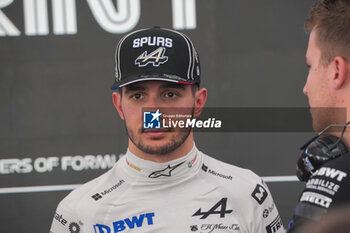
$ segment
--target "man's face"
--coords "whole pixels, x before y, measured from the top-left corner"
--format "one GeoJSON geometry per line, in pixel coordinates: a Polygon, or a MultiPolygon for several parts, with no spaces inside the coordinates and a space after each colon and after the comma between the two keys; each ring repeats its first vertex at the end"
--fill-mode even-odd
{"type": "Polygon", "coordinates": [[[192,92],[190,85],[184,85],[170,82],[160,81],[143,81],[125,86],[122,90],[121,105],[122,113],[129,138],[134,145],[143,152],[150,154],[166,154],[173,151],[183,144],[190,133],[190,129],[186,130],[181,129],[143,129],[143,121],[142,117],[143,108],[151,108],[155,111],[160,108],[187,108],[188,114],[192,114],[195,103],[195,96],[192,92]]]}
{"type": "Polygon", "coordinates": [[[328,108],[334,107],[334,102],[332,96],[330,79],[331,81],[331,75],[330,65],[324,65],[321,61],[321,50],[316,42],[317,36],[317,29],[314,28],[310,34],[307,52],[306,55],[306,61],[309,71],[306,83],[303,90],[304,94],[307,95],[310,107],[311,107],[311,112],[313,123],[313,127],[316,132],[320,131],[333,122],[332,117],[328,108]],[[316,109],[321,108],[323,109],[316,109]]]}

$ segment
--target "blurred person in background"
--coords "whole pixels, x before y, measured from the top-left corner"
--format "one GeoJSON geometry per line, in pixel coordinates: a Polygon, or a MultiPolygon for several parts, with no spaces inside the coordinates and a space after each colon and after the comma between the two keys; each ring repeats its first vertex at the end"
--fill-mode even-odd
{"type": "Polygon", "coordinates": [[[300,233],[350,233],[350,205],[346,205],[341,207],[330,210],[323,218],[320,222],[313,222],[306,224],[297,231],[295,232],[300,233]]]}
{"type": "Polygon", "coordinates": [[[348,129],[350,118],[350,0],[318,0],[310,12],[305,24],[306,30],[310,33],[306,57],[306,61],[309,71],[303,91],[308,98],[311,111],[314,131],[320,133],[302,147],[303,151],[298,161],[297,168],[297,174],[300,180],[306,182],[306,187],[300,196],[299,201],[295,209],[293,219],[290,224],[288,232],[295,232],[307,222],[320,222],[330,209],[341,206],[350,202],[350,156],[348,149],[350,142],[350,134],[348,129]],[[324,111],[316,108],[323,108],[324,111]]]}

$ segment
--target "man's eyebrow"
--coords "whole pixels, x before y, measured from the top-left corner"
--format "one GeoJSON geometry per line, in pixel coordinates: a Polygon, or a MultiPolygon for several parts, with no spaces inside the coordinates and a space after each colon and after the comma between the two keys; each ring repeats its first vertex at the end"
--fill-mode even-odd
{"type": "Polygon", "coordinates": [[[184,90],[185,88],[183,84],[176,83],[170,82],[168,83],[166,83],[160,86],[160,88],[164,89],[171,88],[180,89],[184,90]]]}
{"type": "Polygon", "coordinates": [[[128,92],[139,91],[144,91],[147,89],[144,86],[136,84],[129,84],[131,85],[127,85],[125,88],[125,94],[130,93],[128,92]]]}

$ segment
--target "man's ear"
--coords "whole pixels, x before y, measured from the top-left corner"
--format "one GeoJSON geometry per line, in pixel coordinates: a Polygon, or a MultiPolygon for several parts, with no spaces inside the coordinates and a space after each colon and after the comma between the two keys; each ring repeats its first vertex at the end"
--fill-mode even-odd
{"type": "Polygon", "coordinates": [[[207,90],[206,88],[202,88],[198,90],[197,90],[195,94],[195,103],[194,118],[198,118],[201,113],[205,105],[207,97],[207,90]]]}
{"type": "Polygon", "coordinates": [[[121,100],[122,98],[120,93],[116,92],[113,92],[112,96],[113,102],[113,103],[115,107],[118,112],[118,113],[122,120],[124,120],[123,109],[122,111],[121,100]]]}
{"type": "Polygon", "coordinates": [[[334,58],[331,64],[332,66],[332,79],[333,85],[335,89],[340,89],[343,85],[347,77],[348,75],[349,77],[349,71],[347,65],[347,63],[343,57],[338,56],[334,58]]]}

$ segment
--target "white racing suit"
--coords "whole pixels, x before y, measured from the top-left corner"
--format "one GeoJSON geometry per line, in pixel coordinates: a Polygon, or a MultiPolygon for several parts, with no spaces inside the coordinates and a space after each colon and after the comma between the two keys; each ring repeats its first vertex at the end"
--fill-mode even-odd
{"type": "Polygon", "coordinates": [[[202,153],[195,147],[184,157],[165,163],[158,163],[144,160],[136,156],[129,151],[118,161],[112,169],[99,177],[77,188],[61,201],[55,213],[50,232],[55,233],[110,233],[125,232],[180,233],[220,233],[224,232],[247,233],[280,233],[285,232],[277,208],[265,183],[255,174],[249,170],[230,165],[214,159],[202,153]]]}

